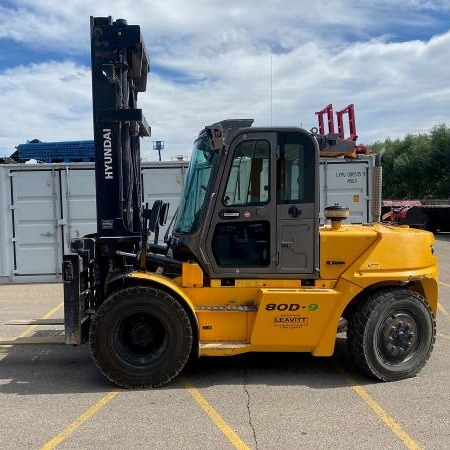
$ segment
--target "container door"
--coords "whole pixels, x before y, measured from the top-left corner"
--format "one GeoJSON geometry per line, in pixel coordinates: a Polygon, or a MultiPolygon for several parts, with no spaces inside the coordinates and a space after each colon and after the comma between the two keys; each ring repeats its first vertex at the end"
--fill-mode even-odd
{"type": "Polygon", "coordinates": [[[11,171],[12,207],[12,218],[14,257],[14,275],[19,276],[46,275],[60,275],[62,262],[61,241],[61,233],[59,233],[60,203],[59,195],[60,189],[58,173],[54,168],[49,170],[37,170],[11,171]]]}
{"type": "Polygon", "coordinates": [[[72,168],[66,167],[66,169],[61,169],[61,197],[63,209],[63,221],[62,219],[64,244],[63,253],[70,253],[70,241],[72,238],[81,237],[87,234],[95,233],[97,225],[96,216],[96,199],[95,172],[93,167],[87,168],[72,168]]]}
{"type": "Polygon", "coordinates": [[[366,223],[370,221],[369,198],[369,188],[370,184],[369,175],[369,160],[357,160],[353,161],[339,160],[327,160],[321,162],[321,180],[322,192],[320,209],[321,211],[321,222],[324,223],[323,214],[324,208],[337,204],[344,206],[349,208],[349,218],[345,220],[345,223],[366,223]]]}

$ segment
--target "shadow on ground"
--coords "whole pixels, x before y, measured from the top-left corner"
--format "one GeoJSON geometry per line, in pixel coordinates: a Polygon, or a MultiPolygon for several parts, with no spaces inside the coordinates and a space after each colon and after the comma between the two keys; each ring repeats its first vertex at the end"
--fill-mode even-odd
{"type": "Polygon", "coordinates": [[[439,241],[443,241],[450,242],[450,233],[435,233],[435,239],[439,241]]]}
{"type": "MultiPolygon", "coordinates": [[[[348,385],[339,373],[339,368],[354,376],[359,384],[371,384],[376,382],[358,372],[350,360],[346,348],[346,338],[337,337],[336,350],[334,357],[316,357],[303,353],[252,353],[228,357],[204,357],[191,362],[186,366],[181,375],[198,388],[219,385],[230,385],[307,386],[314,389],[332,389],[348,385]]],[[[0,374],[0,394],[30,395],[47,394],[92,393],[109,391],[115,387],[101,374],[92,361],[88,346],[73,347],[63,346],[19,346],[7,348],[0,348],[0,374]]],[[[161,389],[185,389],[180,380],[176,380],[161,389]]]]}

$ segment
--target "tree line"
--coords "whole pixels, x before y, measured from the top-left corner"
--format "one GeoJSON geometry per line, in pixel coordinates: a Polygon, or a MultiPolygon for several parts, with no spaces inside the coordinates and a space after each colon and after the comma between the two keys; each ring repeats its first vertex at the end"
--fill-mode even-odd
{"type": "Polygon", "coordinates": [[[383,174],[383,199],[420,199],[429,198],[450,199],[450,128],[445,123],[434,127],[429,133],[413,135],[408,135],[401,139],[387,139],[383,142],[378,142],[370,146],[374,152],[385,151],[382,158],[383,174]]]}

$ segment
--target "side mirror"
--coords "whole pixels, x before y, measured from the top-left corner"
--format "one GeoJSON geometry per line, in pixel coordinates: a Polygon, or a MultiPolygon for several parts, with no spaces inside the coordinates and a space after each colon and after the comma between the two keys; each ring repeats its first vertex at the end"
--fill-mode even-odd
{"type": "Polygon", "coordinates": [[[168,215],[169,207],[169,203],[164,203],[160,200],[156,200],[153,205],[150,211],[147,205],[143,212],[144,224],[144,232],[146,237],[147,230],[154,234],[154,244],[158,244],[160,226],[164,226],[166,224],[168,215]]]}
{"type": "Polygon", "coordinates": [[[160,226],[164,226],[166,224],[168,216],[169,208],[169,203],[162,203],[159,213],[158,221],[160,226]]]}
{"type": "Polygon", "coordinates": [[[156,200],[153,204],[153,205],[146,218],[148,218],[148,227],[149,231],[154,233],[157,228],[159,221],[160,214],[163,204],[164,203],[160,200],[156,200]]]}

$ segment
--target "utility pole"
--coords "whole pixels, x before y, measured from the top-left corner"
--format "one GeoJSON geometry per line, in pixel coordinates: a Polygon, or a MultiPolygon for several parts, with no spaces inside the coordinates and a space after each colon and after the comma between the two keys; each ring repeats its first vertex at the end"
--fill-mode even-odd
{"type": "Polygon", "coordinates": [[[153,148],[154,150],[158,150],[159,160],[160,162],[161,160],[161,150],[165,149],[164,148],[164,141],[154,141],[153,144],[153,148]]]}

